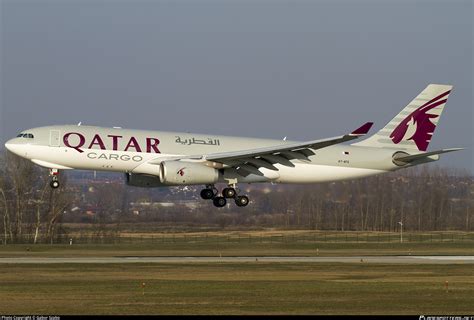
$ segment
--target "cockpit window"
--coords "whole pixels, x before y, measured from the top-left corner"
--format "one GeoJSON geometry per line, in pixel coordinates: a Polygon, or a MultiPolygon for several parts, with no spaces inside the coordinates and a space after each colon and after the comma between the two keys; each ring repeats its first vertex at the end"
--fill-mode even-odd
{"type": "Polygon", "coordinates": [[[34,135],[30,133],[21,133],[16,136],[18,137],[26,138],[30,139],[33,139],[34,137],[34,135]]]}

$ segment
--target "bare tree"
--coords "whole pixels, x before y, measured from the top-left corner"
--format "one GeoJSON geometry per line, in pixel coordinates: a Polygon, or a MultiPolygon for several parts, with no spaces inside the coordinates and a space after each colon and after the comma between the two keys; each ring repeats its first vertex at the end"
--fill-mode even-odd
{"type": "Polygon", "coordinates": [[[56,228],[61,219],[62,216],[65,211],[72,203],[71,192],[68,188],[67,184],[67,180],[64,175],[61,182],[63,187],[56,189],[49,189],[49,207],[47,212],[46,221],[46,232],[45,236],[52,244],[56,232],[56,228]]]}
{"type": "Polygon", "coordinates": [[[44,206],[44,198],[46,194],[49,189],[49,179],[44,179],[45,181],[44,185],[42,189],[40,198],[37,202],[36,210],[36,214],[35,231],[33,243],[35,244],[38,242],[40,234],[40,230],[42,223],[41,215],[42,209],[44,206]]]}
{"type": "Polygon", "coordinates": [[[13,235],[11,227],[10,218],[8,208],[8,204],[4,189],[4,182],[3,175],[1,175],[0,178],[0,194],[1,198],[0,199],[2,204],[1,208],[3,209],[3,223],[4,235],[4,239],[3,243],[7,245],[8,237],[9,235],[11,240],[12,238],[13,240],[13,235]]]}

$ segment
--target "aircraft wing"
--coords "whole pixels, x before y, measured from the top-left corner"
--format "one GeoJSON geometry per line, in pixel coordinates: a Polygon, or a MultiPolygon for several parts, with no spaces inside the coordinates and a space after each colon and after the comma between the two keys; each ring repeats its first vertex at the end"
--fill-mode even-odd
{"type": "Polygon", "coordinates": [[[372,122],[368,122],[357,129],[348,134],[331,138],[297,143],[289,143],[275,146],[221,153],[214,153],[202,156],[205,160],[224,164],[229,166],[235,168],[240,175],[245,176],[252,174],[263,175],[259,168],[265,168],[277,171],[279,170],[273,165],[278,164],[291,167],[295,167],[293,163],[288,160],[294,159],[305,160],[309,160],[308,157],[315,154],[313,151],[319,149],[344,142],[352,140],[364,135],[369,131],[373,124],[372,122]]]}

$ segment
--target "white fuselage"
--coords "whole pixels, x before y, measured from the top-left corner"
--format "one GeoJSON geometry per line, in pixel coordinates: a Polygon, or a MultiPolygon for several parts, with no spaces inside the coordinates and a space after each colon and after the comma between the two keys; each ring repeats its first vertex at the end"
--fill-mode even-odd
{"type": "MultiPolygon", "coordinates": [[[[7,142],[6,147],[16,154],[44,167],[55,169],[70,169],[99,170],[159,176],[159,165],[161,161],[187,156],[189,162],[200,162],[199,156],[221,152],[244,150],[270,146],[282,145],[291,141],[260,139],[170,132],[131,130],[85,126],[75,126],[67,125],[36,128],[23,131],[33,137],[17,137],[7,142]],[[195,159],[189,156],[197,155],[195,159]]],[[[401,168],[393,163],[392,156],[395,150],[347,145],[335,145],[319,149],[308,160],[291,160],[295,167],[276,164],[278,171],[261,168],[262,176],[252,174],[246,177],[238,176],[231,172],[226,172],[226,166],[215,167],[223,170],[218,182],[224,182],[234,179],[239,182],[313,183],[363,177],[395,170],[401,168]]],[[[217,164],[205,164],[210,167],[217,164]]]]}

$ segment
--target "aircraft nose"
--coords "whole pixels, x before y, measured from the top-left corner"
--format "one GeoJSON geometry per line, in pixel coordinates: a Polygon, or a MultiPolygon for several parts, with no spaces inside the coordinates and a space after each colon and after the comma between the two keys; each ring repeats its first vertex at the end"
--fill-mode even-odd
{"type": "Polygon", "coordinates": [[[11,152],[16,154],[19,155],[20,155],[21,151],[21,144],[17,143],[19,142],[14,140],[16,140],[16,138],[8,140],[5,144],[5,148],[11,152]]]}
{"type": "Polygon", "coordinates": [[[13,142],[11,141],[14,139],[12,139],[8,140],[5,144],[5,148],[10,151],[12,151],[13,146],[13,142]]]}

